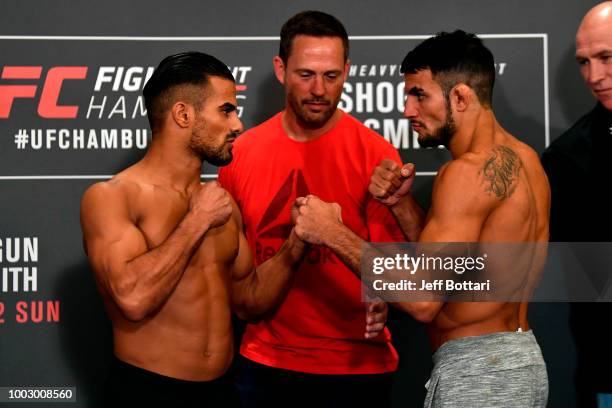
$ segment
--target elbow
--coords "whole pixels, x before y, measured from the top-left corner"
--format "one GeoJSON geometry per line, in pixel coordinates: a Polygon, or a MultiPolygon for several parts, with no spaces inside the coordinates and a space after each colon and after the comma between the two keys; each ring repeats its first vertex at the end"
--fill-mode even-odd
{"type": "Polygon", "coordinates": [[[129,321],[133,323],[137,323],[142,321],[148,316],[149,312],[148,308],[146,307],[145,302],[141,299],[136,298],[134,295],[130,297],[115,297],[115,303],[119,309],[122,315],[129,321]]]}
{"type": "Polygon", "coordinates": [[[135,323],[140,322],[146,318],[150,312],[146,301],[143,296],[139,296],[132,290],[127,290],[115,287],[111,288],[114,302],[124,317],[129,321],[135,323]]]}
{"type": "Polygon", "coordinates": [[[405,312],[409,314],[416,320],[422,323],[426,323],[427,324],[432,322],[439,312],[439,308],[436,303],[432,302],[401,302],[397,303],[394,303],[394,306],[405,312]]]}
{"type": "Polygon", "coordinates": [[[148,310],[143,306],[143,302],[132,300],[124,299],[117,302],[117,304],[123,316],[128,320],[133,323],[137,323],[143,321],[148,315],[148,310]]]}
{"type": "Polygon", "coordinates": [[[251,306],[244,304],[234,306],[234,312],[238,318],[247,322],[247,323],[254,324],[258,323],[265,318],[266,313],[253,306],[251,306]]]}
{"type": "Polygon", "coordinates": [[[432,322],[437,314],[437,313],[430,310],[418,310],[413,313],[412,316],[414,319],[422,323],[428,324],[432,322]]]}
{"type": "Polygon", "coordinates": [[[263,317],[257,314],[247,312],[243,311],[236,311],[235,313],[238,318],[250,324],[254,324],[259,323],[262,319],[263,321],[263,317]]]}
{"type": "Polygon", "coordinates": [[[234,303],[234,312],[238,318],[252,324],[255,324],[272,316],[275,312],[277,308],[270,304],[265,304],[261,302],[244,300],[238,303],[234,303]]]}

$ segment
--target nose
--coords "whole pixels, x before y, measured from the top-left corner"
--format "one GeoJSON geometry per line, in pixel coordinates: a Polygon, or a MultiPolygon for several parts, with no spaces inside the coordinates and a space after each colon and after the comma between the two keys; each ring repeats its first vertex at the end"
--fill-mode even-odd
{"type": "Polygon", "coordinates": [[[416,117],[418,113],[415,105],[413,101],[411,99],[413,98],[408,97],[405,102],[404,111],[404,117],[409,118],[407,119],[412,119],[416,117]]]}
{"type": "Polygon", "coordinates": [[[587,80],[589,84],[595,84],[603,80],[605,76],[605,68],[601,62],[595,59],[590,62],[588,68],[588,76],[587,80]]]}
{"type": "Polygon", "coordinates": [[[244,129],[243,125],[241,121],[236,114],[235,119],[235,120],[232,124],[232,132],[236,133],[237,134],[242,133],[244,129]]]}
{"type": "Polygon", "coordinates": [[[311,90],[310,90],[312,95],[315,96],[323,96],[325,92],[324,80],[323,76],[315,75],[312,83],[311,90]]]}

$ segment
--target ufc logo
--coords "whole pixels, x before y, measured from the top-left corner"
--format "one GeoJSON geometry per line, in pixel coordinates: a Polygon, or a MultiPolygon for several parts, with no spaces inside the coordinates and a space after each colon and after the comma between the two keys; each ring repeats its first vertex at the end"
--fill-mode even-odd
{"type": "MultiPolygon", "coordinates": [[[[85,79],[87,74],[88,67],[84,66],[78,66],[76,67],[52,67],[47,73],[40,97],[37,111],[40,116],[44,118],[76,118],[78,111],[78,106],[59,106],[58,102],[61,89],[64,80],[73,79],[85,79]]],[[[0,87],[0,118],[3,119],[9,118],[13,102],[17,98],[34,98],[37,90],[37,85],[8,85],[2,84],[0,87]]],[[[40,79],[42,72],[42,66],[4,66],[0,78],[4,80],[36,80],[40,79]]]]}

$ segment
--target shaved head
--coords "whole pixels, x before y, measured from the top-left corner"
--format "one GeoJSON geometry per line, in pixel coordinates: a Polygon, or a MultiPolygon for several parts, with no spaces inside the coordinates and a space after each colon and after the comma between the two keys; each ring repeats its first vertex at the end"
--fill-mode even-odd
{"type": "Polygon", "coordinates": [[[596,26],[608,24],[612,24],[612,1],[605,1],[591,8],[583,18],[578,31],[578,35],[580,35],[581,31],[586,28],[596,26]]]}
{"type": "Polygon", "coordinates": [[[580,71],[592,93],[606,109],[612,110],[612,1],[607,1],[597,5],[588,11],[581,23],[576,35],[576,58],[580,66],[580,71]]]}

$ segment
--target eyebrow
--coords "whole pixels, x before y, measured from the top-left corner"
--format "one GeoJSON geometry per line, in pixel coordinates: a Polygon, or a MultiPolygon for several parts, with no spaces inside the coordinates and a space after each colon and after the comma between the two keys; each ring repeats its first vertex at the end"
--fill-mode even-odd
{"type": "Polygon", "coordinates": [[[424,91],[422,88],[415,86],[409,89],[405,89],[405,91],[407,94],[416,96],[421,93],[424,93],[424,91]]]}
{"type": "MultiPolygon", "coordinates": [[[[302,73],[306,73],[315,74],[317,73],[313,70],[305,68],[298,68],[294,70],[296,71],[294,72],[302,73]]],[[[332,73],[335,74],[342,74],[343,71],[341,70],[328,70],[323,73],[324,75],[332,73]]]]}
{"type": "MultiPolygon", "coordinates": [[[[612,54],[612,49],[607,49],[598,52],[591,58],[600,58],[604,56],[612,54]]],[[[589,58],[588,56],[576,54],[574,58],[578,61],[588,60],[589,58]]]]}
{"type": "Polygon", "coordinates": [[[229,112],[231,112],[237,109],[237,106],[231,103],[227,102],[226,102],[218,108],[220,109],[218,110],[229,112]]]}
{"type": "Polygon", "coordinates": [[[593,57],[598,58],[599,58],[604,56],[612,54],[612,49],[606,49],[599,52],[593,57]]]}

